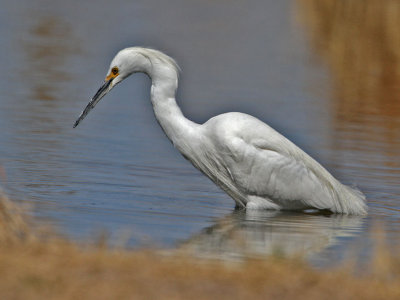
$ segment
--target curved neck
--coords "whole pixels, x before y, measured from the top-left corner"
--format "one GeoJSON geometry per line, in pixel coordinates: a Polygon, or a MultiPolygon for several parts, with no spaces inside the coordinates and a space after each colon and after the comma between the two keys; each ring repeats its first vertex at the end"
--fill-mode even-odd
{"type": "Polygon", "coordinates": [[[151,93],[151,100],[156,118],[166,135],[177,148],[184,154],[189,147],[188,143],[193,139],[196,130],[199,125],[186,118],[177,104],[175,98],[176,91],[178,84],[178,78],[176,69],[166,63],[153,63],[152,61],[150,70],[146,70],[146,72],[152,80],[151,93]]]}

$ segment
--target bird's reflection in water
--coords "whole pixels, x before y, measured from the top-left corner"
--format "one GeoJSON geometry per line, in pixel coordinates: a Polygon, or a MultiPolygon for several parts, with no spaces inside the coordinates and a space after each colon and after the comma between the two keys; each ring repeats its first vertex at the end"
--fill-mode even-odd
{"type": "Polygon", "coordinates": [[[240,259],[248,257],[260,257],[270,255],[288,256],[299,255],[309,258],[330,246],[337,244],[338,238],[353,236],[360,231],[365,217],[340,215],[335,214],[327,215],[319,213],[303,213],[257,210],[240,210],[232,213],[217,221],[215,225],[204,229],[203,231],[181,244],[180,249],[202,257],[225,259],[240,259]]]}

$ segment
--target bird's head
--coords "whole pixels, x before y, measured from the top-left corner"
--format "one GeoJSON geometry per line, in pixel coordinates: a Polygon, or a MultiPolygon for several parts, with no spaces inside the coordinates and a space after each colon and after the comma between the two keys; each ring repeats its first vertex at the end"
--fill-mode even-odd
{"type": "Polygon", "coordinates": [[[93,109],[98,102],[115,86],[126,78],[133,73],[139,72],[143,72],[147,73],[148,68],[151,63],[149,59],[143,52],[143,48],[134,48],[127,48],[120,51],[114,58],[111,63],[108,71],[105,78],[104,82],[95,94],[74,124],[74,128],[84,119],[91,109],[93,109]]]}

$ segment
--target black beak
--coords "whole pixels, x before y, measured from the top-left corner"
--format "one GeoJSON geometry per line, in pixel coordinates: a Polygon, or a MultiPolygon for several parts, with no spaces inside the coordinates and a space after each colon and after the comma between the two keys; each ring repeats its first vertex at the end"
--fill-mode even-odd
{"type": "Polygon", "coordinates": [[[93,109],[95,106],[102,98],[108,92],[108,88],[114,78],[112,78],[107,81],[106,80],[96,93],[86,107],[82,112],[79,117],[74,124],[73,128],[74,128],[79,125],[80,122],[84,119],[91,109],[93,109]]]}

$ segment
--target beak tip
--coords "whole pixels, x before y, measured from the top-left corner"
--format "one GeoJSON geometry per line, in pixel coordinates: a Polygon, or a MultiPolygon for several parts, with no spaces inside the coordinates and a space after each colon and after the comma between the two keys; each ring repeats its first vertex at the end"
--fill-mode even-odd
{"type": "Polygon", "coordinates": [[[95,106],[102,98],[108,91],[108,89],[113,79],[113,78],[109,80],[104,82],[103,84],[96,93],[94,97],[93,97],[75,122],[73,126],[73,128],[77,127],[79,124],[86,116],[95,106]]]}
{"type": "Polygon", "coordinates": [[[75,128],[79,125],[80,121],[80,119],[76,120],[73,126],[73,128],[75,128]]]}

